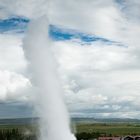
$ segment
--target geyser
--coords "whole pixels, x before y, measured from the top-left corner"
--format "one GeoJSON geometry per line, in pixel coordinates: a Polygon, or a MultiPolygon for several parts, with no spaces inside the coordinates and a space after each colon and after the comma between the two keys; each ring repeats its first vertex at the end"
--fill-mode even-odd
{"type": "Polygon", "coordinates": [[[24,40],[24,44],[23,47],[25,55],[28,61],[28,66],[30,73],[30,77],[32,85],[35,87],[36,92],[35,94],[36,98],[35,103],[35,107],[37,111],[40,118],[40,135],[39,139],[42,140],[75,140],[75,136],[71,133],[70,126],[69,116],[65,105],[63,99],[63,92],[62,88],[60,84],[59,77],[57,73],[57,67],[56,62],[51,51],[51,47],[48,32],[48,21],[46,16],[43,16],[31,22],[28,30],[27,35],[24,40]]]}

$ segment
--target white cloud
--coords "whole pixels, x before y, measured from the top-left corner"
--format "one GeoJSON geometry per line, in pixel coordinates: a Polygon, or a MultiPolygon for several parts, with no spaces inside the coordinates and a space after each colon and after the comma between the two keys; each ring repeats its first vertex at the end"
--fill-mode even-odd
{"type": "Polygon", "coordinates": [[[23,72],[25,70],[26,66],[26,60],[24,59],[24,55],[21,45],[22,45],[22,41],[20,36],[15,35],[11,34],[0,34],[0,70],[7,70],[19,72],[23,72]]]}
{"type": "Polygon", "coordinates": [[[2,13],[0,15],[2,17],[4,17],[5,14],[7,18],[7,16],[16,15],[23,16],[31,18],[33,17],[37,17],[44,14],[45,12],[46,14],[46,10],[48,6],[47,5],[48,0],[26,0],[22,1],[16,0],[1,0],[0,3],[0,5],[2,13]]]}
{"type": "MultiPolygon", "coordinates": [[[[137,63],[139,59],[139,55],[131,51],[131,47],[129,48],[124,48],[113,45],[108,46],[100,43],[95,43],[92,45],[86,45],[82,46],[78,43],[63,41],[65,42],[54,42],[52,46],[53,51],[58,61],[60,67],[59,71],[61,76],[63,87],[64,87],[66,100],[73,115],[77,115],[78,114],[84,116],[89,115],[93,116],[94,115],[100,117],[104,116],[115,117],[114,114],[118,114],[119,117],[137,117],[139,112],[135,110],[138,110],[140,98],[139,93],[140,89],[139,86],[140,80],[140,75],[139,64],[137,63]]],[[[15,59],[6,62],[7,66],[2,69],[1,65],[1,88],[1,101],[16,100],[30,100],[29,92],[25,90],[29,88],[29,81],[25,77],[20,74],[17,74],[16,71],[19,71],[21,68],[25,70],[25,67],[23,67],[23,63],[21,66],[15,67],[14,72],[11,72],[11,67],[8,65],[17,58],[13,57],[15,59]],[[10,79],[14,79],[12,83],[10,79]]],[[[7,42],[7,45],[9,40],[9,46],[12,46],[12,42],[15,44],[15,53],[23,53],[19,46],[22,46],[21,41],[18,45],[17,41],[10,42],[10,38],[3,42],[7,42]],[[19,49],[20,51],[16,51],[19,49]]],[[[7,53],[7,56],[11,54],[9,50],[13,47],[4,47],[8,49],[5,53],[3,50],[3,54],[7,53]]],[[[23,56],[19,62],[25,61],[23,56]]]]}
{"type": "MultiPolygon", "coordinates": [[[[99,0],[95,1],[87,0],[54,0],[50,2],[49,9],[50,7],[49,16],[51,24],[55,24],[74,29],[90,33],[123,43],[125,47],[120,47],[113,44],[108,46],[100,42],[93,43],[92,45],[84,45],[72,42],[55,42],[52,48],[57,59],[60,65],[60,72],[65,91],[66,91],[66,98],[68,103],[72,110],[73,114],[78,110],[77,114],[85,115],[85,114],[98,116],[127,117],[135,117],[139,118],[140,113],[138,110],[140,98],[139,94],[140,90],[139,86],[140,80],[140,66],[139,62],[140,58],[140,42],[139,38],[140,34],[139,14],[140,4],[138,0],[131,1],[131,0],[124,1],[122,5],[118,4],[113,0],[99,0]]],[[[21,47],[22,43],[20,37],[11,35],[0,35],[0,70],[3,71],[5,70],[19,72],[24,71],[26,67],[26,62],[23,55],[23,51],[21,47]]],[[[46,0],[26,0],[22,1],[16,0],[1,0],[0,2],[1,10],[0,18],[3,18],[12,15],[22,15],[30,18],[34,18],[47,13],[46,0]]],[[[1,88],[1,95],[3,99],[7,98],[7,91],[4,85],[1,88]]]]}
{"type": "Polygon", "coordinates": [[[128,20],[136,22],[138,21],[139,23],[140,14],[139,16],[140,10],[139,6],[140,8],[140,1],[138,0],[132,0],[134,1],[128,0],[124,0],[121,4],[121,9],[124,13],[124,14],[128,19],[128,20]]]}
{"type": "Polygon", "coordinates": [[[0,102],[14,101],[16,100],[19,101],[24,101],[28,100],[29,96],[30,93],[27,93],[25,92],[27,88],[29,88],[31,86],[29,80],[22,75],[12,72],[4,70],[5,71],[1,71],[0,69],[0,102]]]}
{"type": "Polygon", "coordinates": [[[0,34],[0,102],[5,102],[18,100],[19,101],[24,101],[29,100],[30,93],[28,93],[29,91],[30,85],[31,87],[29,80],[23,76],[23,73],[25,73],[26,67],[26,63],[27,63],[24,57],[24,55],[21,45],[22,47],[22,37],[18,35],[14,34],[0,34]]]}
{"type": "MultiPolygon", "coordinates": [[[[60,74],[61,74],[66,96],[66,99],[73,113],[77,110],[77,114],[78,113],[83,115],[85,110],[85,114],[94,114],[99,113],[98,116],[102,116],[104,112],[108,113],[112,111],[113,112],[118,112],[120,118],[121,116],[119,112],[123,112],[123,114],[130,114],[131,111],[131,117],[133,111],[135,112],[139,106],[140,97],[139,93],[140,89],[139,87],[140,79],[139,54],[134,53],[131,51],[131,47],[125,48],[119,47],[114,45],[108,46],[99,43],[95,43],[92,45],[85,45],[81,46],[79,43],[67,42],[57,42],[53,44],[54,53],[60,65],[60,74]],[[87,113],[88,109],[90,111],[87,113]]],[[[114,114],[110,113],[110,117],[114,114]]]]}

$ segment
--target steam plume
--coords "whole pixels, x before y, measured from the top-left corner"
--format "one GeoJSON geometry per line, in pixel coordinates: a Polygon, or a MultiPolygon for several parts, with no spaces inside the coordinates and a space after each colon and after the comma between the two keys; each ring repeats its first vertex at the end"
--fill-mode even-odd
{"type": "Polygon", "coordinates": [[[43,140],[73,140],[76,138],[71,134],[70,129],[70,124],[67,110],[63,101],[63,99],[62,95],[63,91],[59,83],[59,79],[57,73],[57,66],[55,60],[51,51],[49,38],[48,35],[48,22],[47,17],[43,16],[34,21],[31,22],[29,26],[29,30],[27,35],[24,41],[24,52],[27,59],[29,63],[29,68],[31,75],[31,82],[34,87],[36,87],[36,102],[35,106],[39,114],[40,118],[40,139],[43,140]]]}

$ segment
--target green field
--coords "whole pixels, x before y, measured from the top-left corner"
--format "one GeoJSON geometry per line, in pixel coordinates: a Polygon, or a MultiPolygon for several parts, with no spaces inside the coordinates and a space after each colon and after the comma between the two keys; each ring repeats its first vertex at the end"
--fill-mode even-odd
{"type": "MultiPolygon", "coordinates": [[[[112,134],[110,135],[116,136],[133,135],[140,135],[140,124],[136,124],[132,123],[133,124],[125,123],[78,123],[74,125],[76,126],[75,127],[76,133],[84,133],[82,132],[89,133],[97,133],[109,135],[112,134]]],[[[16,128],[20,130],[21,131],[29,130],[34,133],[37,132],[37,126],[35,125],[0,125],[0,130],[4,129],[5,130],[16,128]]]]}
{"type": "Polygon", "coordinates": [[[80,124],[82,123],[78,124],[77,123],[76,128],[78,133],[86,132],[88,133],[97,132],[102,133],[106,133],[107,135],[111,134],[115,136],[131,135],[140,135],[140,124],[135,124],[131,123],[133,124],[123,123],[103,123],[87,124],[80,124]]]}
{"type": "Polygon", "coordinates": [[[0,125],[0,130],[6,130],[4,131],[8,130],[17,129],[21,132],[25,132],[29,130],[30,132],[34,134],[37,133],[37,129],[38,129],[37,125],[29,125],[25,124],[27,125],[0,125]]]}

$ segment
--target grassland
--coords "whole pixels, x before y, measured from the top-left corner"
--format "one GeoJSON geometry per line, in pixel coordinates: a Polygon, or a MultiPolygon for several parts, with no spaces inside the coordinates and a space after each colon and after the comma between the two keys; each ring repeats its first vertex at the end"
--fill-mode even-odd
{"type": "Polygon", "coordinates": [[[104,134],[110,135],[110,134],[114,136],[118,136],[131,135],[140,135],[140,124],[136,124],[132,123],[133,124],[125,123],[104,123],[84,124],[80,123],[76,125],[77,132],[80,133],[84,132],[89,133],[93,133],[93,132],[97,133],[98,132],[104,134]]]}
{"type": "MultiPolygon", "coordinates": [[[[75,125],[76,129],[76,133],[98,133],[103,134],[116,136],[133,135],[140,135],[140,124],[128,123],[78,123],[76,124],[75,125]]],[[[35,133],[37,132],[37,125],[25,125],[21,124],[23,125],[0,125],[0,130],[4,130],[8,129],[7,130],[15,128],[13,129],[20,129],[18,130],[23,131],[30,130],[30,132],[35,133]]]]}

